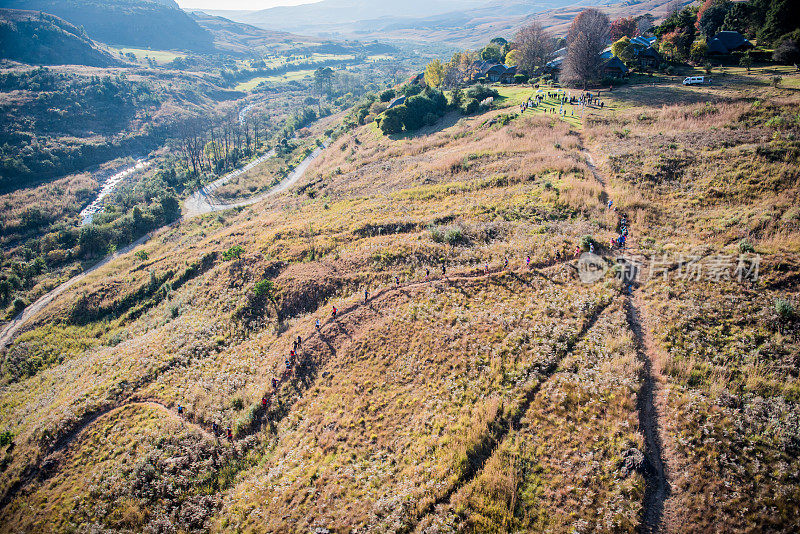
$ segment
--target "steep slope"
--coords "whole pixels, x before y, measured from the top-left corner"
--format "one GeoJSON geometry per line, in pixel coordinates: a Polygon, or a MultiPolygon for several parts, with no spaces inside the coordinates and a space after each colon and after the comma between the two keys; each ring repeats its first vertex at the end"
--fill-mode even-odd
{"type": "Polygon", "coordinates": [[[120,64],[106,52],[97,48],[78,28],[55,16],[31,11],[0,9],[0,54],[4,58],[35,65],[56,65],[67,64],[105,67],[120,64]]]}
{"type": "Polygon", "coordinates": [[[172,2],[157,2],[149,0],[10,0],[4,6],[10,8],[41,11],[55,15],[85,30],[92,39],[111,44],[120,44],[145,48],[207,51],[212,49],[212,36],[172,2]]]}
{"type": "MultiPolygon", "coordinates": [[[[596,532],[797,531],[800,439],[797,362],[800,318],[790,307],[800,298],[800,251],[797,94],[792,89],[770,88],[766,73],[726,75],[725,84],[685,88],[665,80],[602,93],[605,106],[566,121],[537,109],[518,116],[516,106],[462,118],[452,115],[414,135],[386,138],[371,123],[342,134],[315,160],[302,184],[252,207],[190,219],[160,232],[136,255],[126,254],[81,280],[40,313],[7,352],[7,360],[57,355],[34,376],[8,379],[0,394],[4,455],[0,489],[0,530],[72,530],[308,532],[314,530],[388,532],[596,532]],[[760,279],[738,278],[726,260],[741,251],[749,262],[760,253],[760,279]],[[576,245],[599,252],[600,277],[583,284],[586,263],[575,260],[576,245]],[[631,231],[628,251],[607,247],[625,219],[631,231]],[[628,266],[635,261],[642,275],[629,284],[628,266]],[[695,276],[680,277],[690,262],[695,276]]],[[[503,90],[527,98],[533,88],[503,90]]],[[[785,73],[784,83],[795,88],[799,77],[785,73]]]]}

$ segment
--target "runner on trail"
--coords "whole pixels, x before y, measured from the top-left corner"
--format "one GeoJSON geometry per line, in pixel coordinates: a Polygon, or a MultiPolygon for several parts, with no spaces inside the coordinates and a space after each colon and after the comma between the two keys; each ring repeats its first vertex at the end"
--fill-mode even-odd
{"type": "Polygon", "coordinates": [[[529,255],[526,258],[526,267],[530,268],[530,265],[531,259],[529,255]]]}
{"type": "Polygon", "coordinates": [[[333,306],[332,311],[332,317],[335,321],[336,318],[337,310],[336,306],[333,306]]]}
{"type": "Polygon", "coordinates": [[[504,269],[506,269],[507,270],[509,266],[509,261],[507,257],[504,260],[504,269]]]}
{"type": "Polygon", "coordinates": [[[291,371],[291,363],[289,359],[286,359],[285,362],[286,368],[286,372],[288,375],[291,371]]]}
{"type": "Polygon", "coordinates": [[[227,427],[227,438],[230,442],[231,441],[233,440],[233,436],[231,427],[227,427]]]}
{"type": "Polygon", "coordinates": [[[364,303],[366,304],[368,300],[369,296],[369,293],[367,289],[365,289],[364,292],[364,303]]]}
{"type": "Polygon", "coordinates": [[[608,202],[608,208],[611,209],[613,204],[613,200],[610,199],[608,202]]]}
{"type": "Polygon", "coordinates": [[[273,389],[277,389],[279,382],[277,378],[273,377],[272,380],[271,379],[273,389]]]}
{"type": "Polygon", "coordinates": [[[444,276],[446,276],[446,267],[444,263],[443,263],[441,267],[443,277],[444,276]]]}
{"type": "Polygon", "coordinates": [[[486,263],[484,269],[485,274],[488,274],[489,271],[489,267],[488,263],[486,263]]]}
{"type": "Polygon", "coordinates": [[[266,396],[262,396],[262,402],[261,400],[262,408],[266,409],[268,401],[266,396]]]}
{"type": "Polygon", "coordinates": [[[294,361],[294,360],[296,357],[296,352],[295,350],[291,350],[290,353],[290,361],[294,361]]]}
{"type": "Polygon", "coordinates": [[[177,410],[178,415],[181,416],[183,415],[183,406],[179,404],[177,410]]]}
{"type": "Polygon", "coordinates": [[[316,321],[316,329],[319,330],[320,328],[320,321],[318,318],[316,321]]]}
{"type": "Polygon", "coordinates": [[[426,272],[425,276],[426,282],[429,278],[430,272],[430,269],[428,268],[426,268],[426,272]]]}
{"type": "Polygon", "coordinates": [[[395,276],[395,283],[398,288],[400,285],[400,281],[398,276],[395,276]]]}
{"type": "Polygon", "coordinates": [[[212,422],[211,428],[212,430],[212,434],[214,434],[216,436],[218,433],[218,426],[216,422],[212,422]]]}
{"type": "Polygon", "coordinates": [[[300,348],[302,343],[302,339],[300,335],[298,335],[297,340],[297,347],[300,348]]]}

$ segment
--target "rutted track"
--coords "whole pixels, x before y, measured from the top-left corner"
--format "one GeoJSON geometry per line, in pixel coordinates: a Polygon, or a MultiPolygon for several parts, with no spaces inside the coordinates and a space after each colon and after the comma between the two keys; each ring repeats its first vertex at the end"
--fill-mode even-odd
{"type": "MultiPolygon", "coordinates": [[[[322,147],[318,147],[308,156],[283,180],[273,188],[268,191],[238,201],[227,203],[218,200],[213,192],[231,179],[255,166],[248,166],[233,172],[202,188],[184,202],[184,217],[188,218],[207,213],[248,206],[284,191],[293,185],[303,177],[309,165],[322,151],[322,147]]],[[[274,155],[273,150],[258,159],[259,163],[274,155]]]]}
{"type": "MultiPolygon", "coordinates": [[[[473,283],[510,276],[520,280],[525,280],[513,270],[486,272],[480,271],[471,274],[452,276],[408,283],[400,286],[388,285],[377,291],[365,302],[360,300],[342,308],[335,319],[330,319],[303,342],[304,349],[316,344],[324,345],[333,356],[336,352],[331,341],[337,336],[350,337],[357,326],[366,320],[366,316],[379,315],[379,311],[386,307],[386,301],[393,301],[412,290],[434,287],[440,289],[458,284],[473,283]],[[353,321],[343,320],[356,314],[360,315],[353,321]],[[376,307],[380,302],[385,305],[376,307]]],[[[180,417],[165,405],[156,399],[138,397],[137,392],[148,385],[153,379],[171,370],[175,364],[169,364],[135,386],[132,393],[122,401],[99,407],[85,414],[83,418],[46,450],[42,458],[24,471],[15,484],[8,489],[0,501],[0,508],[5,507],[22,491],[27,484],[37,479],[46,480],[54,468],[53,464],[44,472],[41,467],[82,436],[86,429],[110,413],[134,404],[147,404],[168,412],[175,417],[180,417]]],[[[295,392],[290,398],[273,406],[271,393],[267,393],[270,400],[265,411],[261,406],[256,414],[257,418],[249,429],[235,439],[234,443],[243,439],[257,431],[265,424],[279,422],[308,388],[323,360],[310,351],[303,350],[295,365],[297,372],[281,376],[279,388],[291,385],[295,392]]],[[[217,438],[207,430],[211,423],[200,421],[192,421],[188,418],[180,418],[209,439],[217,438]]],[[[554,266],[565,262],[555,261],[550,266],[554,266]]],[[[580,335],[591,326],[588,322],[580,335]]],[[[264,386],[265,391],[270,391],[270,387],[264,386]]],[[[594,323],[595,318],[589,322],[594,323]]]]}
{"type": "Polygon", "coordinates": [[[640,319],[640,312],[634,297],[628,295],[625,303],[629,327],[634,335],[637,355],[643,364],[642,384],[637,397],[637,406],[639,413],[639,425],[645,441],[645,455],[649,467],[646,471],[646,481],[643,516],[640,531],[646,534],[655,534],[662,531],[665,502],[670,493],[670,488],[667,480],[663,450],[659,428],[659,416],[655,403],[657,383],[653,373],[652,351],[640,319]]]}
{"type": "Polygon", "coordinates": [[[534,376],[537,380],[525,390],[520,401],[510,411],[511,417],[506,417],[502,414],[488,424],[487,429],[481,441],[483,446],[474,450],[467,460],[468,469],[447,490],[426,506],[399,531],[405,533],[413,532],[423,519],[436,511],[437,507],[448,506],[452,498],[458,491],[480,475],[487,462],[502,443],[512,428],[517,427],[544,384],[557,372],[559,366],[566,356],[570,354],[574,348],[590,331],[604,311],[614,302],[614,298],[597,306],[593,312],[566,348],[549,361],[545,367],[540,369],[534,376]]]}

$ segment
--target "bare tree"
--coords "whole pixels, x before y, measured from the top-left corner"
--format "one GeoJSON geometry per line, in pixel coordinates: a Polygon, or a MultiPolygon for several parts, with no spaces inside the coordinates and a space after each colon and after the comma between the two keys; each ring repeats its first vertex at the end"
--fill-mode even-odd
{"type": "Polygon", "coordinates": [[[610,22],[608,16],[598,10],[589,8],[584,10],[577,15],[570,26],[567,37],[567,53],[561,75],[562,80],[571,83],[582,83],[585,89],[587,83],[598,78],[603,61],[600,55],[608,42],[610,33],[610,22]]]}
{"type": "Polygon", "coordinates": [[[536,68],[542,66],[552,59],[553,52],[555,51],[555,40],[551,34],[540,25],[537,21],[530,25],[520,29],[515,36],[513,43],[513,49],[518,51],[518,66],[520,70],[532,74],[536,68]]]}

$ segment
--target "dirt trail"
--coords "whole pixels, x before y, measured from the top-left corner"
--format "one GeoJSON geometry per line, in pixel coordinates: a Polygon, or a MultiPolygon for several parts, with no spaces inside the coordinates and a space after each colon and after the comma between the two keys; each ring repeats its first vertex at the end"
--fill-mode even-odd
{"type": "Polygon", "coordinates": [[[641,532],[652,534],[665,531],[663,523],[665,501],[669,498],[670,490],[665,465],[659,422],[660,415],[656,407],[656,398],[659,386],[653,370],[654,352],[651,339],[642,324],[640,310],[637,304],[641,297],[626,296],[626,308],[628,324],[634,335],[637,354],[643,365],[643,382],[637,397],[637,406],[639,413],[639,425],[645,439],[645,456],[648,464],[646,472],[646,484],[644,500],[644,509],[641,532]]]}
{"type": "Polygon", "coordinates": [[[4,350],[11,342],[16,332],[31,318],[40,312],[53,300],[67,289],[82,280],[87,276],[110,262],[128,253],[138,246],[146,242],[157,232],[161,230],[160,228],[149,233],[123,248],[106,257],[98,263],[81,273],[71,278],[44,295],[27,307],[16,317],[5,326],[0,334],[0,351],[4,350]]]}
{"type": "MultiPolygon", "coordinates": [[[[639,426],[644,438],[645,446],[644,454],[648,464],[645,474],[646,483],[643,507],[643,516],[639,531],[649,534],[654,534],[668,530],[664,523],[664,513],[665,503],[670,494],[670,488],[667,478],[667,469],[665,460],[659,421],[661,416],[656,406],[656,398],[659,394],[659,388],[653,364],[655,353],[649,331],[642,325],[641,314],[641,297],[628,294],[625,301],[627,321],[635,340],[637,356],[643,364],[642,384],[637,396],[637,408],[639,419],[639,426]]],[[[597,168],[591,154],[587,149],[583,149],[588,167],[597,181],[602,184],[605,196],[606,181],[597,168]]],[[[629,253],[633,251],[633,243],[631,243],[629,253]]],[[[606,201],[607,195],[601,200],[606,201]]]]}
{"type": "MultiPolygon", "coordinates": [[[[238,201],[227,203],[218,200],[213,192],[232,178],[256,166],[251,164],[207,185],[196,192],[184,202],[184,219],[208,213],[249,206],[276,194],[284,191],[299,181],[305,174],[312,161],[322,153],[322,147],[318,147],[301,162],[284,180],[268,191],[238,201]]],[[[274,155],[274,150],[252,163],[261,163],[269,156],[274,155]]]]}
{"type": "Polygon", "coordinates": [[[237,175],[247,171],[275,154],[273,150],[242,168],[232,172],[198,191],[184,202],[184,216],[174,223],[154,230],[130,244],[103,259],[92,267],[64,282],[32,303],[6,325],[0,333],[0,351],[4,350],[11,342],[19,329],[64,291],[82,280],[88,275],[112,261],[130,252],[138,246],[147,242],[154,234],[179,222],[188,218],[207,213],[252,205],[268,197],[284,191],[299,181],[304,175],[311,163],[321,152],[322,148],[318,147],[283,181],[270,191],[230,204],[218,203],[213,196],[213,191],[237,175]]]}

